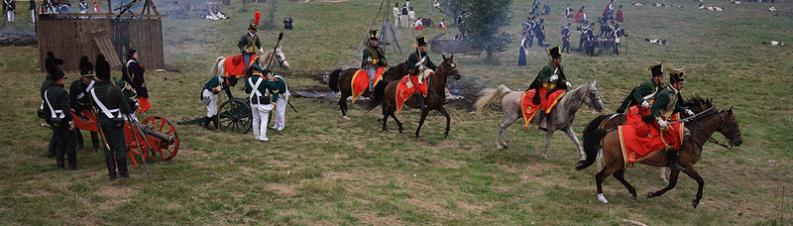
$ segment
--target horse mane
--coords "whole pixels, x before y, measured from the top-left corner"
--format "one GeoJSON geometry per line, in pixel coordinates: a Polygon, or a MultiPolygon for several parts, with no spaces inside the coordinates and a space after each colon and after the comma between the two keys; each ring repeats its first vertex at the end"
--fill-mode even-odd
{"type": "MultiPolygon", "coordinates": [[[[570,94],[575,93],[576,93],[584,87],[589,87],[589,82],[586,83],[575,88],[566,93],[570,94]]],[[[561,100],[560,100],[558,105],[561,106],[565,106],[566,103],[569,102],[570,98],[571,95],[564,95],[561,100]]]]}

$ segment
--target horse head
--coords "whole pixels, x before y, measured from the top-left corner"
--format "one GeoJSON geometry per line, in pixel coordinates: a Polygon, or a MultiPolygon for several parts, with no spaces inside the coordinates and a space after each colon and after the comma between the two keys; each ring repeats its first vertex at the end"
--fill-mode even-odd
{"type": "Polygon", "coordinates": [[[269,65],[272,58],[274,55],[275,59],[274,59],[279,65],[279,66],[285,69],[289,69],[289,64],[283,51],[281,47],[277,47],[274,51],[267,53],[266,54],[263,50],[259,52],[259,55],[265,57],[259,57],[259,64],[262,65],[269,65]]]}
{"type": "Polygon", "coordinates": [[[457,68],[457,66],[453,59],[454,55],[452,55],[447,58],[444,53],[442,56],[443,57],[443,61],[440,66],[438,72],[439,70],[439,74],[442,73],[447,77],[451,76],[453,79],[458,80],[462,77],[461,76],[457,68]]]}
{"type": "Polygon", "coordinates": [[[595,80],[588,82],[585,86],[587,87],[583,90],[586,92],[584,97],[583,99],[585,104],[589,107],[594,109],[599,113],[603,111],[604,109],[604,104],[603,104],[601,96],[600,96],[596,86],[597,84],[596,80],[595,80]]]}
{"type": "Polygon", "coordinates": [[[721,125],[718,131],[720,133],[729,140],[729,146],[740,146],[742,143],[742,136],[740,130],[739,125],[733,112],[732,107],[727,110],[722,110],[719,114],[722,120],[721,125]]]}

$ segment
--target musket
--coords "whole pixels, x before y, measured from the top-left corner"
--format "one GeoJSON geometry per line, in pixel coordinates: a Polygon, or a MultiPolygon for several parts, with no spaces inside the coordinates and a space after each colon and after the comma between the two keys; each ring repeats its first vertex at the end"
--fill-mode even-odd
{"type": "Polygon", "coordinates": [[[266,68],[269,71],[271,69],[273,60],[274,60],[275,56],[275,52],[279,46],[281,41],[283,37],[283,32],[280,32],[277,41],[273,49],[273,57],[270,58],[268,62],[268,64],[266,68]]]}

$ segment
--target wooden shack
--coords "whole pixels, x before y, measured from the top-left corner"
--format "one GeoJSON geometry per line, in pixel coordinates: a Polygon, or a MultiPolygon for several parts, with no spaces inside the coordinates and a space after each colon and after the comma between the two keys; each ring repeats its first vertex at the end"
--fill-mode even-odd
{"type": "Polygon", "coordinates": [[[78,70],[79,59],[84,55],[89,57],[93,63],[96,55],[100,53],[104,54],[113,69],[118,69],[122,66],[127,50],[131,48],[136,49],[139,53],[141,63],[148,69],[160,69],[165,68],[163,49],[163,42],[161,18],[157,12],[155,16],[151,14],[114,14],[101,13],[97,14],[40,14],[38,18],[37,33],[39,52],[39,60],[42,71],[44,67],[44,60],[48,51],[53,53],[64,61],[63,70],[74,71],[78,70]]]}

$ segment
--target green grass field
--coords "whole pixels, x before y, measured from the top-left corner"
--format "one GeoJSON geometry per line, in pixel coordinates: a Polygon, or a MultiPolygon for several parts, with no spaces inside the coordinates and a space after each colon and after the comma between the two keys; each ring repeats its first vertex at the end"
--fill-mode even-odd
{"type": "MultiPolygon", "coordinates": [[[[544,134],[538,130],[521,131],[517,125],[507,130],[513,146],[506,150],[496,150],[495,131],[502,112],[490,110],[477,114],[461,108],[451,109],[453,120],[450,136],[443,140],[443,117],[432,113],[419,139],[412,137],[419,118],[416,110],[403,111],[400,116],[407,133],[380,131],[379,110],[367,113],[357,106],[351,108],[352,121],[342,121],[337,105],[329,101],[292,98],[300,113],[287,112],[287,128],[282,135],[269,132],[270,143],[254,142],[252,136],[205,130],[196,126],[177,127],[183,144],[176,158],[168,162],[158,161],[131,170],[131,179],[109,183],[102,153],[78,151],[79,171],[55,170],[55,160],[44,157],[51,130],[42,127],[34,112],[40,101],[38,89],[44,74],[38,70],[36,47],[0,47],[0,99],[4,108],[0,113],[0,217],[1,225],[47,225],[54,224],[97,225],[163,225],[252,224],[279,225],[439,225],[624,225],[627,219],[654,225],[793,225],[793,119],[792,94],[793,48],[762,46],[761,41],[777,40],[793,43],[793,16],[775,16],[766,10],[771,4],[744,3],[736,6],[724,0],[705,3],[725,8],[724,12],[697,11],[693,1],[682,1],[683,9],[632,6],[623,1],[628,37],[621,56],[587,57],[575,52],[564,56],[565,73],[574,85],[596,79],[608,111],[613,111],[632,86],[649,77],[648,65],[664,62],[686,67],[688,82],[683,95],[713,98],[719,108],[735,107],[745,144],[730,151],[709,143],[697,168],[706,181],[703,203],[695,210],[690,205],[696,191],[696,182],[682,175],[676,189],[659,198],[634,200],[614,178],[607,178],[604,190],[611,203],[604,206],[595,200],[594,169],[574,171],[578,151],[564,134],[555,135],[549,161],[540,156],[544,134]],[[666,38],[670,44],[665,47],[647,44],[643,38],[666,38]]],[[[164,116],[174,121],[198,117],[206,112],[196,96],[209,76],[208,70],[216,57],[237,53],[236,42],[243,33],[253,9],[265,4],[242,7],[237,0],[226,10],[233,20],[219,21],[164,19],[163,26],[167,64],[180,69],[182,73],[146,73],[154,108],[150,114],[164,116]]],[[[354,50],[368,28],[380,1],[352,0],[334,3],[278,1],[276,24],[289,13],[295,20],[295,30],[287,32],[282,44],[292,67],[287,78],[293,90],[325,87],[311,79],[318,72],[346,65],[357,65],[361,57],[354,50]]],[[[534,48],[528,56],[529,67],[516,67],[517,49],[495,54],[503,65],[486,65],[479,56],[455,56],[464,79],[475,79],[490,88],[503,83],[514,89],[525,89],[547,59],[542,49],[534,48]]],[[[547,42],[558,45],[563,6],[586,4],[590,17],[596,17],[605,1],[561,1],[553,1],[553,15],[546,18],[547,42]]],[[[625,175],[641,195],[664,186],[653,167],[635,166],[625,175]]],[[[515,0],[512,7],[512,24],[502,30],[513,34],[514,47],[531,1],[515,0]]],[[[429,15],[438,22],[441,14],[431,10],[431,0],[414,1],[419,15],[429,15]]],[[[579,134],[596,113],[584,108],[578,115],[574,130],[579,134]]],[[[399,29],[401,45],[410,47],[415,32],[399,29]]],[[[265,46],[272,46],[278,30],[259,32],[265,46]]],[[[404,48],[402,56],[389,49],[388,57],[394,62],[405,60],[410,48],[404,48]]],[[[793,3],[780,1],[774,5],[785,13],[793,10],[793,3]]],[[[438,63],[442,56],[433,52],[431,56],[438,63]]],[[[577,47],[578,33],[570,39],[577,47]]],[[[26,22],[27,13],[17,17],[26,22]]]]}

